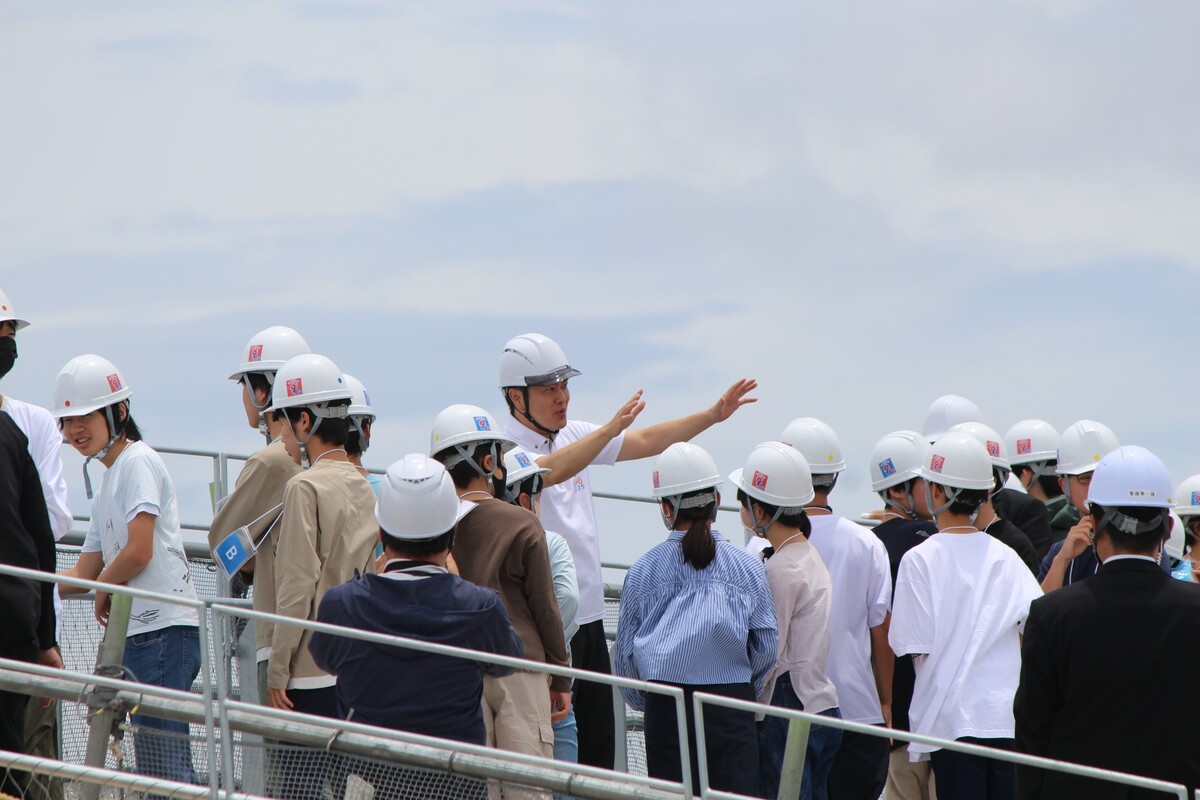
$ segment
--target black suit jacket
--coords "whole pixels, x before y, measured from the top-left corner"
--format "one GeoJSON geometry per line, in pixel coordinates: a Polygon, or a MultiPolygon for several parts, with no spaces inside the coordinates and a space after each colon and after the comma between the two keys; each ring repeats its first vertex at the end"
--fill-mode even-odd
{"type": "MultiPolygon", "coordinates": [[[[1028,753],[1185,784],[1192,788],[1200,786],[1200,723],[1193,710],[1162,698],[1186,699],[1192,695],[1200,652],[1200,586],[1171,579],[1156,563],[1124,559],[1104,564],[1094,576],[1058,590],[1034,601],[1025,627],[1020,684],[1014,702],[1016,749],[1028,753]]],[[[1164,795],[1106,782],[1086,780],[1044,770],[1018,767],[1018,797],[1043,800],[1160,798],[1164,795]]]]}
{"type": "MultiPolygon", "coordinates": [[[[55,544],[37,469],[28,451],[28,439],[7,413],[0,412],[0,563],[53,573],[56,566],[55,544]]],[[[0,575],[0,655],[21,660],[35,660],[39,651],[55,645],[55,617],[53,599],[53,583],[0,575]]]]}
{"type": "Polygon", "coordinates": [[[1041,560],[1054,542],[1051,526],[1051,520],[1045,503],[1027,494],[1006,487],[1001,489],[993,498],[994,509],[1001,518],[1010,522],[1026,534],[1036,554],[1035,564],[1041,560]]]}

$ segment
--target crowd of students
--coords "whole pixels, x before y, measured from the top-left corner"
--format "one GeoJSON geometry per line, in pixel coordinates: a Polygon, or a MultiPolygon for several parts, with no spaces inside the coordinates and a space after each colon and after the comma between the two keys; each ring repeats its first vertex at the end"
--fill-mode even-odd
{"type": "MultiPolygon", "coordinates": [[[[882,509],[857,522],[835,513],[830,501],[846,463],[836,432],[817,418],[793,419],[776,441],[760,443],[727,479],[692,438],[754,400],[755,381],[739,380],[705,410],[657,425],[634,427],[644,405],[638,392],[602,425],[569,419],[570,380],[579,375],[556,342],[540,334],[517,335],[502,348],[498,383],[509,414],[502,421],[475,405],[448,405],[432,423],[428,453],[405,455],[380,478],[361,467],[375,417],[366,388],[290,328],[276,326],[251,337],[230,377],[239,384],[247,422],[265,438],[215,512],[208,542],[233,579],[252,585],[255,610],[447,644],[680,687],[687,697],[692,780],[700,780],[690,694],[703,692],[946,739],[1011,749],[1188,783],[1200,784],[1200,758],[1189,753],[1177,719],[1159,720],[1142,701],[1172,675],[1174,659],[1200,648],[1200,598],[1186,557],[1200,516],[1200,475],[1183,482],[1185,519],[1172,518],[1175,491],[1161,461],[1139,447],[1121,447],[1108,427],[1084,419],[1059,434],[1045,421],[1022,420],[1001,438],[970,401],[953,395],[935,400],[920,431],[896,431],[881,438],[867,462],[882,509]],[[612,663],[603,627],[603,583],[589,467],[656,456],[651,491],[668,534],[627,572],[612,663]],[[734,492],[749,545],[736,544],[713,528],[725,484],[734,492]],[[1120,671],[1102,664],[1103,641],[1137,644],[1120,671]],[[1105,747],[1104,719],[1136,729],[1135,743],[1105,747]],[[1088,703],[1109,708],[1085,729],[1088,703]]],[[[116,364],[85,354],[60,370],[50,412],[4,397],[0,441],[18,479],[4,481],[6,522],[29,546],[6,551],[7,563],[53,570],[53,541],[70,527],[57,448],[63,440],[83,455],[92,520],[78,563],[66,574],[153,591],[164,600],[134,600],[124,665],[138,681],[187,690],[200,669],[196,612],[169,599],[195,597],[182,544],[174,486],[162,460],[144,441],[131,413],[132,388],[116,364]],[[87,467],[94,459],[105,468],[94,498],[87,467]]],[[[262,704],[606,768],[614,767],[613,693],[607,684],[376,645],[257,620],[254,627],[262,704]]],[[[802,798],[1105,797],[1103,786],[931,746],[814,724],[807,742],[802,798]]],[[[713,788],[764,798],[777,794],[789,726],[778,717],[710,706],[704,718],[708,777],[713,788]]],[[[196,783],[185,725],[136,714],[138,771],[196,783]]],[[[684,778],[673,699],[623,688],[625,703],[645,713],[648,772],[675,781],[684,778]]],[[[49,589],[26,586],[18,599],[31,607],[11,656],[58,665],[49,589]]],[[[26,738],[48,725],[40,705],[0,692],[0,748],[45,753],[26,738]]],[[[301,769],[274,770],[271,794],[316,799],[324,790],[317,758],[301,769]]],[[[13,365],[19,321],[0,292],[0,378],[13,365]]],[[[19,783],[4,786],[59,800],[62,786],[19,783]]],[[[101,591],[95,601],[96,619],[106,623],[111,599],[101,591]]],[[[504,785],[505,797],[545,797],[545,792],[504,785]]]]}

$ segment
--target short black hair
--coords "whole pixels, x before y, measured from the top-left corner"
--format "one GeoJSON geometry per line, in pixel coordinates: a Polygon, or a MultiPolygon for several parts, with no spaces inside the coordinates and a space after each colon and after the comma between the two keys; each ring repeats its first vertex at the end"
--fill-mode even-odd
{"type": "Polygon", "coordinates": [[[455,530],[454,528],[434,538],[418,540],[407,540],[392,536],[380,528],[380,539],[386,549],[398,554],[415,558],[424,558],[444,552],[452,549],[455,530]]]}
{"type": "Polygon", "coordinates": [[[262,391],[266,393],[268,404],[271,400],[272,396],[272,385],[264,373],[248,372],[243,374],[244,381],[248,382],[251,390],[252,394],[257,391],[262,391]]]}
{"type": "Polygon", "coordinates": [[[988,490],[972,490],[962,489],[949,505],[948,510],[951,514],[969,516],[977,512],[982,504],[988,500],[990,494],[988,490]]]}
{"type": "Polygon", "coordinates": [[[1164,523],[1159,529],[1140,534],[1132,534],[1119,530],[1110,523],[1101,527],[1101,522],[1105,512],[1105,507],[1092,503],[1089,508],[1096,523],[1096,535],[1106,534],[1117,551],[1143,555],[1155,555],[1170,532],[1169,517],[1165,514],[1163,509],[1150,507],[1116,507],[1117,511],[1141,522],[1148,522],[1160,518],[1164,523]]]}
{"type": "MultiPolygon", "coordinates": [[[[473,480],[479,476],[481,471],[486,472],[482,462],[484,458],[491,453],[491,449],[476,448],[471,458],[462,460],[447,470],[456,488],[461,489],[467,488],[473,480]],[[478,470],[472,466],[472,462],[478,466],[478,470]]],[[[459,453],[456,449],[452,447],[437,453],[431,457],[444,464],[446,459],[459,453]]]]}
{"type": "MultiPolygon", "coordinates": [[[[322,417],[321,421],[312,434],[327,444],[335,446],[346,446],[349,433],[349,420],[343,417],[322,417]]],[[[292,423],[299,422],[303,414],[307,414],[315,421],[315,416],[310,408],[306,406],[297,406],[281,410],[292,423]]],[[[329,401],[328,408],[349,407],[350,400],[329,401]]]]}
{"type": "MultiPolygon", "coordinates": [[[[788,527],[800,530],[806,539],[811,535],[811,521],[806,512],[802,509],[797,512],[790,512],[780,515],[776,521],[788,527]]],[[[743,490],[739,489],[737,495],[739,504],[749,509],[753,503],[760,506],[768,517],[774,516],[779,507],[748,496],[743,490]]]]}
{"type": "MultiPolygon", "coordinates": [[[[1039,475],[1036,482],[1048,499],[1052,499],[1062,495],[1064,495],[1056,474],[1051,473],[1039,475]]],[[[1023,483],[1024,480],[1022,476],[1023,472],[1033,472],[1033,467],[1028,463],[1013,465],[1012,471],[1023,483]]]]}

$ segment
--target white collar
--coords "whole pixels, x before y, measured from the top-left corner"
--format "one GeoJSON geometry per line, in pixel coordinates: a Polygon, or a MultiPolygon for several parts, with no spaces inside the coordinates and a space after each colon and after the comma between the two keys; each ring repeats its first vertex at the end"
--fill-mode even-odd
{"type": "Polygon", "coordinates": [[[1107,564],[1121,560],[1143,560],[1158,565],[1159,560],[1149,556],[1134,554],[1119,554],[1111,556],[1101,563],[1107,564]]]}

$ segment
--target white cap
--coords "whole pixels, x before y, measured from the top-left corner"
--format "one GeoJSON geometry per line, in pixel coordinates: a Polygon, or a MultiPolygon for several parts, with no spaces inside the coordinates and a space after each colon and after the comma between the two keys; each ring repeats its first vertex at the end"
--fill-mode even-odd
{"type": "Polygon", "coordinates": [[[711,456],[704,449],[688,442],[677,442],[669,446],[654,462],[652,477],[652,496],[659,499],[681,495],[721,485],[722,480],[715,463],[711,456]]]}
{"type": "Polygon", "coordinates": [[[950,430],[953,426],[964,422],[983,421],[984,417],[979,407],[965,397],[954,395],[945,395],[936,399],[928,409],[922,429],[922,433],[928,441],[932,442],[950,430]]]}
{"type": "Polygon", "coordinates": [[[404,540],[428,540],[442,535],[453,529],[459,517],[461,505],[453,481],[441,463],[422,454],[408,454],[390,466],[385,474],[375,508],[375,518],[387,535],[404,540]]]}
{"type": "Polygon", "coordinates": [[[494,441],[500,442],[506,450],[516,445],[502,431],[495,418],[481,407],[467,404],[456,404],[443,409],[435,418],[431,431],[430,455],[433,456],[455,446],[477,442],[494,441]]]}
{"type": "Polygon", "coordinates": [[[750,498],[783,509],[800,509],[815,498],[810,467],[801,451],[783,442],[765,442],[756,446],[747,458],[744,466],[730,474],[729,480],[750,498]]]}
{"type": "Polygon", "coordinates": [[[55,383],[53,416],[57,418],[82,416],[111,405],[132,396],[132,390],[116,366],[110,361],[98,355],[88,354],[74,357],[60,370],[55,383]]]}
{"type": "Polygon", "coordinates": [[[581,374],[570,366],[562,348],[550,338],[538,333],[527,333],[513,338],[506,343],[501,355],[499,369],[500,388],[550,385],[561,383],[581,374]]]}
{"type": "Polygon", "coordinates": [[[1056,459],[1059,442],[1059,435],[1055,428],[1045,421],[1036,419],[1027,419],[1015,423],[1006,434],[1005,439],[1010,465],[1015,466],[1022,464],[1043,461],[1052,461],[1056,459]]]}
{"type": "Polygon", "coordinates": [[[951,428],[952,432],[966,432],[984,445],[993,466],[1006,470],[1011,469],[1004,443],[999,434],[993,429],[981,422],[967,422],[956,425],[951,428]]]}
{"type": "Polygon", "coordinates": [[[1107,507],[1131,507],[1170,508],[1175,507],[1174,486],[1168,471],[1160,459],[1144,447],[1127,445],[1115,449],[1106,454],[1095,469],[1089,487],[1087,502],[1107,507]]]}
{"type": "Polygon", "coordinates": [[[270,380],[272,375],[290,359],[296,356],[310,353],[311,349],[302,336],[294,329],[284,326],[272,326],[256,333],[249,341],[242,352],[243,359],[238,369],[229,376],[230,380],[240,381],[246,373],[263,373],[270,380]]]}
{"type": "Polygon", "coordinates": [[[1105,455],[1120,446],[1114,432],[1104,424],[1090,420],[1081,420],[1068,427],[1060,437],[1057,459],[1056,474],[1062,476],[1078,475],[1093,471],[1105,455]]]}
{"type": "Polygon", "coordinates": [[[504,460],[506,472],[506,486],[511,487],[534,475],[549,473],[551,470],[538,464],[536,456],[519,447],[515,447],[504,454],[504,460]]]}
{"type": "Polygon", "coordinates": [[[11,321],[14,325],[15,330],[19,331],[29,325],[28,322],[17,317],[15,308],[3,290],[0,290],[0,322],[11,321]]]}
{"type": "Polygon", "coordinates": [[[914,431],[897,431],[887,435],[877,442],[872,452],[869,467],[872,483],[872,491],[879,492],[921,476],[921,468],[925,465],[929,445],[921,434],[914,431]]]}
{"type": "Polygon", "coordinates": [[[779,440],[796,448],[801,452],[814,475],[836,474],[844,470],[846,465],[839,439],[831,427],[819,419],[807,417],[795,419],[787,425],[779,440]]]}
{"type": "Polygon", "coordinates": [[[985,446],[968,433],[960,431],[946,433],[931,444],[926,465],[922,468],[921,475],[928,483],[965,490],[992,490],[995,485],[991,460],[985,446]]]}
{"type": "MultiPolygon", "coordinates": [[[[316,354],[306,354],[293,357],[278,368],[272,391],[272,408],[279,410],[302,407],[309,408],[317,412],[326,409],[329,402],[351,399],[351,391],[344,379],[342,371],[329,358],[316,354]]],[[[318,414],[322,416],[345,416],[345,414],[318,414]]]]}

